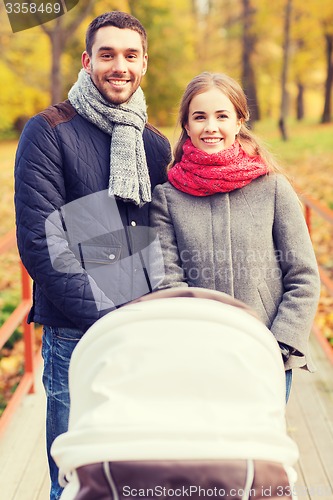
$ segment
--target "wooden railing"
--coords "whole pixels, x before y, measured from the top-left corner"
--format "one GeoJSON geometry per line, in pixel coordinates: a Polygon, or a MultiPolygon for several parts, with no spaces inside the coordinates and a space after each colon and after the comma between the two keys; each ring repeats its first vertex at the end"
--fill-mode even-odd
{"type": "MultiPolygon", "coordinates": [[[[41,358],[40,352],[36,352],[34,323],[27,324],[27,316],[31,306],[31,280],[25,268],[20,261],[21,273],[21,301],[5,322],[0,328],[0,350],[14,332],[17,327],[22,324],[23,329],[24,351],[24,373],[19,383],[9,401],[0,419],[0,436],[6,427],[25,394],[34,392],[35,370],[41,358]]],[[[0,255],[16,248],[15,229],[0,239],[0,255]]]]}
{"type": "MultiPolygon", "coordinates": [[[[299,196],[305,208],[305,217],[309,232],[312,237],[312,213],[314,212],[321,218],[327,222],[333,227],[333,211],[317,200],[309,195],[305,195],[300,188],[296,188],[299,196]]],[[[333,346],[329,343],[328,339],[324,336],[322,331],[315,322],[313,326],[313,331],[331,363],[333,364],[333,346]]],[[[322,265],[318,263],[319,271],[322,285],[325,287],[329,295],[333,298],[333,282],[328,273],[322,265]]]]}

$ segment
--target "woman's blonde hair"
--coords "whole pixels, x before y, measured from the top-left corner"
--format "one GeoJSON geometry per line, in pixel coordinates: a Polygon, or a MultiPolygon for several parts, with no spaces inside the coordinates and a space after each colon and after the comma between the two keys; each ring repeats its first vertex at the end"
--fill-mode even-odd
{"type": "Polygon", "coordinates": [[[183,145],[189,137],[185,127],[188,123],[189,107],[192,100],[196,95],[203,93],[214,87],[218,88],[230,100],[234,107],[238,118],[241,122],[241,127],[237,139],[243,149],[251,156],[261,156],[271,171],[276,171],[280,169],[272,155],[268,151],[248,128],[247,123],[250,117],[246,95],[237,81],[225,74],[217,73],[203,72],[192,79],[187,86],[180,103],[179,114],[179,124],[182,130],[174,149],[174,158],[170,166],[171,167],[180,161],[183,153],[183,145]]]}

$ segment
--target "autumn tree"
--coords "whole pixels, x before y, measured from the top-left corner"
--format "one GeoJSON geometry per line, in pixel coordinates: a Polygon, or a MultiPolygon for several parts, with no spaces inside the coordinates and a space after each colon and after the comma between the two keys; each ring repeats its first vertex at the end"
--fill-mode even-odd
{"type": "MultiPolygon", "coordinates": [[[[290,82],[292,82],[297,86],[296,105],[296,115],[297,119],[302,119],[310,108],[309,93],[317,92],[318,96],[318,102],[323,100],[327,103],[327,92],[329,84],[325,86],[325,80],[329,83],[330,76],[329,63],[325,69],[325,44],[323,44],[323,39],[327,31],[326,24],[329,18],[329,8],[332,12],[331,4],[324,0],[319,10],[317,3],[313,1],[305,3],[301,0],[293,0],[293,21],[291,29],[291,52],[292,56],[290,62],[290,82]],[[324,85],[326,88],[326,100],[325,98],[324,85]]],[[[328,25],[332,25],[332,21],[328,25]]]]}
{"type": "Polygon", "coordinates": [[[253,121],[263,117],[281,118],[282,93],[281,86],[283,79],[285,92],[290,96],[284,99],[284,120],[291,109],[296,109],[298,118],[302,118],[307,112],[313,115],[323,110],[322,122],[331,119],[332,92],[333,4],[331,0],[322,0],[319,9],[317,0],[293,0],[293,15],[289,33],[288,70],[283,77],[282,68],[286,55],[283,39],[284,8],[287,0],[201,0],[80,0],[77,6],[59,18],[44,25],[13,34],[0,1],[0,14],[4,16],[0,25],[0,68],[2,75],[0,129],[11,127],[19,115],[30,115],[41,110],[51,102],[62,100],[75,80],[81,67],[81,54],[84,49],[84,38],[87,25],[94,17],[111,10],[122,10],[131,13],[139,19],[147,30],[149,42],[149,58],[148,71],[142,82],[148,105],[149,119],[159,126],[175,124],[179,101],[188,81],[201,71],[224,72],[241,82],[248,97],[253,121]],[[52,99],[48,98],[52,86],[52,99]]]}
{"type": "Polygon", "coordinates": [[[50,91],[51,95],[51,105],[62,100],[62,83],[61,62],[62,56],[68,40],[73,35],[84,19],[85,19],[92,9],[94,1],[92,0],[81,0],[77,6],[73,10],[51,22],[41,25],[41,28],[50,40],[51,54],[51,66],[50,83],[51,87],[50,91]]]}
{"type": "Polygon", "coordinates": [[[191,3],[187,0],[142,0],[138,2],[134,0],[128,0],[130,12],[142,22],[148,34],[148,70],[142,83],[145,92],[148,105],[149,116],[156,126],[174,125],[176,121],[179,101],[187,83],[197,72],[195,53],[193,49],[196,29],[191,3]]]}
{"type": "Polygon", "coordinates": [[[322,117],[321,122],[323,123],[327,123],[331,122],[332,96],[333,74],[333,34],[326,30],[325,35],[326,49],[326,55],[327,73],[325,85],[325,91],[324,108],[322,117]]]}
{"type": "MultiPolygon", "coordinates": [[[[40,32],[38,27],[18,33],[13,33],[8,20],[4,16],[0,25],[0,42],[1,46],[0,57],[1,88],[0,97],[0,133],[6,132],[13,128],[16,121],[22,123],[37,111],[46,107],[49,103],[48,83],[49,77],[49,66],[48,61],[44,56],[49,50],[48,40],[40,32]]],[[[0,15],[4,14],[2,10],[2,3],[0,3],[0,15]]]]}
{"type": "Polygon", "coordinates": [[[322,116],[321,121],[323,123],[329,123],[332,118],[332,98],[333,76],[333,7],[332,2],[324,1],[320,9],[323,7],[323,10],[321,10],[322,16],[321,23],[323,30],[323,34],[325,42],[326,54],[326,69],[325,90],[324,107],[322,116]]]}
{"type": "Polygon", "coordinates": [[[242,84],[248,100],[250,112],[251,122],[259,121],[260,117],[259,105],[257,97],[257,93],[255,73],[253,66],[253,57],[256,47],[257,37],[254,28],[254,23],[255,9],[251,1],[252,0],[242,0],[242,23],[243,27],[242,38],[242,84]]]}
{"type": "Polygon", "coordinates": [[[284,25],[283,48],[283,55],[281,73],[281,102],[280,107],[279,128],[283,139],[285,142],[288,138],[286,127],[286,120],[288,113],[288,100],[287,83],[289,64],[290,40],[290,33],[292,18],[292,0],[286,0],[284,15],[284,25]]]}

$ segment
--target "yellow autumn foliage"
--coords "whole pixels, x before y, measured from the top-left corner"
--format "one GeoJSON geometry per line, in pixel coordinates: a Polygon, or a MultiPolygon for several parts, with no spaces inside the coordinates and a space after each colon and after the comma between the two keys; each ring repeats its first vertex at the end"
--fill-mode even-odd
{"type": "Polygon", "coordinates": [[[19,370],[22,364],[22,356],[19,354],[15,354],[7,357],[3,357],[0,361],[0,379],[7,378],[16,374],[19,370]]]}

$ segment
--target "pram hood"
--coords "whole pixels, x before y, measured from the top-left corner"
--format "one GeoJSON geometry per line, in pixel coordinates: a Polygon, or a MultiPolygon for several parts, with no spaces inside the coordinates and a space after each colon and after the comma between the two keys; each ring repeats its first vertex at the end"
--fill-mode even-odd
{"type": "Polygon", "coordinates": [[[221,293],[192,288],[160,292],[150,295],[147,300],[137,301],[108,314],[95,323],[86,333],[75,349],[72,357],[69,374],[71,402],[69,430],[56,439],[52,448],[52,454],[62,474],[86,464],[104,461],[133,460],[257,459],[275,461],[291,467],[298,459],[297,447],[287,434],[285,419],[285,375],[279,347],[271,332],[242,304],[221,293]]]}

